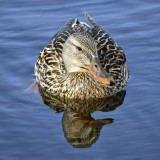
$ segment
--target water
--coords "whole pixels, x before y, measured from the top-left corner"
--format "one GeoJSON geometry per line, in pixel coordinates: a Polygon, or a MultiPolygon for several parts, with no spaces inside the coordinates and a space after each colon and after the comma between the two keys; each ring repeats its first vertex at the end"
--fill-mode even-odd
{"type": "MultiPolygon", "coordinates": [[[[0,11],[0,103],[0,160],[17,160],[21,159],[25,160],[32,159],[46,160],[55,159],[59,160],[68,159],[91,159],[96,160],[100,159],[127,160],[133,160],[137,159],[146,160],[158,160],[160,157],[159,149],[160,143],[160,124],[159,126],[160,118],[160,92],[159,88],[160,70],[160,56],[159,52],[160,48],[160,34],[159,30],[160,26],[160,1],[148,1],[142,0],[126,1],[128,0],[118,1],[110,0],[106,1],[102,0],[98,1],[93,0],[83,1],[53,1],[49,0],[43,1],[37,0],[33,1],[29,0],[17,1],[1,0],[0,11]],[[77,16],[81,21],[87,22],[82,13],[84,11],[88,12],[112,37],[125,51],[130,74],[130,78],[127,87],[125,88],[126,92],[123,103],[119,107],[114,110],[109,112],[103,111],[95,111],[91,116],[95,119],[102,119],[106,118],[109,120],[114,119],[113,123],[104,126],[98,130],[99,136],[93,144],[82,148],[76,148],[67,141],[67,133],[64,125],[67,121],[67,115],[71,113],[64,113],[62,109],[51,108],[44,104],[40,94],[37,95],[32,92],[24,93],[24,90],[33,82],[34,64],[39,53],[57,31],[70,19],[77,16]]],[[[84,123],[80,121],[76,123],[84,123]]]]}

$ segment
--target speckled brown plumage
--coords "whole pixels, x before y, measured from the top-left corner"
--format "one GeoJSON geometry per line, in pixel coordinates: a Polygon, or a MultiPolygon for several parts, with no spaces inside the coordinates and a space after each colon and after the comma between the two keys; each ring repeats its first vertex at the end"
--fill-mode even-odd
{"type": "Polygon", "coordinates": [[[89,98],[98,98],[111,95],[117,92],[122,89],[126,85],[128,78],[128,71],[126,63],[126,58],[123,49],[98,25],[96,23],[89,15],[85,13],[85,15],[93,27],[91,28],[87,25],[78,21],[79,20],[72,19],[58,32],[54,36],[49,44],[41,51],[39,57],[38,55],[37,61],[35,65],[35,78],[38,83],[45,89],[49,92],[55,95],[66,98],[76,98],[80,99],[89,98]],[[80,32],[84,32],[92,36],[97,44],[98,55],[101,65],[113,79],[115,83],[111,86],[103,84],[96,79],[93,75],[86,72],[74,72],[68,75],[62,56],[63,46],[69,36],[76,32],[78,33],[80,32]]]}

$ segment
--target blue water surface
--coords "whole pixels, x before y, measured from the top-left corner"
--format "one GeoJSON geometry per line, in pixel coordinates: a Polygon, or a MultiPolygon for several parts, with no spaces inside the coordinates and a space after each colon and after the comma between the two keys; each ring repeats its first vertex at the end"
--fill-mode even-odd
{"type": "Polygon", "coordinates": [[[103,160],[109,159],[116,160],[160,160],[160,154],[159,150],[160,142],[160,86],[160,23],[160,1],[138,0],[131,1],[127,0],[116,1],[114,0],[99,0],[71,1],[59,0],[60,1],[48,0],[43,1],[37,0],[1,0],[0,11],[0,160],[45,160],[49,160],[53,159],[58,160],[82,159],[103,160]],[[42,97],[30,91],[26,93],[23,91],[34,81],[34,65],[39,53],[52,37],[66,22],[72,18],[78,18],[80,20],[88,23],[83,14],[84,11],[90,14],[100,26],[102,26],[119,45],[124,49],[130,74],[130,78],[126,88],[126,95],[122,105],[112,112],[105,112],[97,111],[91,115],[96,119],[113,118],[114,122],[109,125],[103,126],[98,139],[94,144],[87,148],[75,148],[65,139],[62,124],[63,112],[58,113],[43,103],[42,97]]]}

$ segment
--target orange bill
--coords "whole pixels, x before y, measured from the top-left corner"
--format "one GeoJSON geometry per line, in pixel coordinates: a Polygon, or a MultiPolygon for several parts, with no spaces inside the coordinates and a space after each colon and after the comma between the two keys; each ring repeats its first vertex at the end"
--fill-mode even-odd
{"type": "Polygon", "coordinates": [[[107,118],[109,119],[102,119],[92,120],[88,122],[88,124],[93,125],[97,124],[102,125],[104,125],[109,124],[113,122],[113,119],[111,118],[107,118]]]}
{"type": "Polygon", "coordinates": [[[113,85],[114,83],[112,79],[108,73],[104,70],[100,64],[100,63],[94,61],[92,62],[91,63],[88,67],[88,68],[95,78],[100,82],[107,85],[113,85]]]}

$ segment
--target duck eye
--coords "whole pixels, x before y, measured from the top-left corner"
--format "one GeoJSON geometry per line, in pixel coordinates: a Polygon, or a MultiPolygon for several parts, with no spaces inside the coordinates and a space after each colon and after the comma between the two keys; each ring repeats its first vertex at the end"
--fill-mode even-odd
{"type": "Polygon", "coordinates": [[[81,51],[82,51],[82,48],[81,47],[77,47],[78,50],[81,51]]]}

